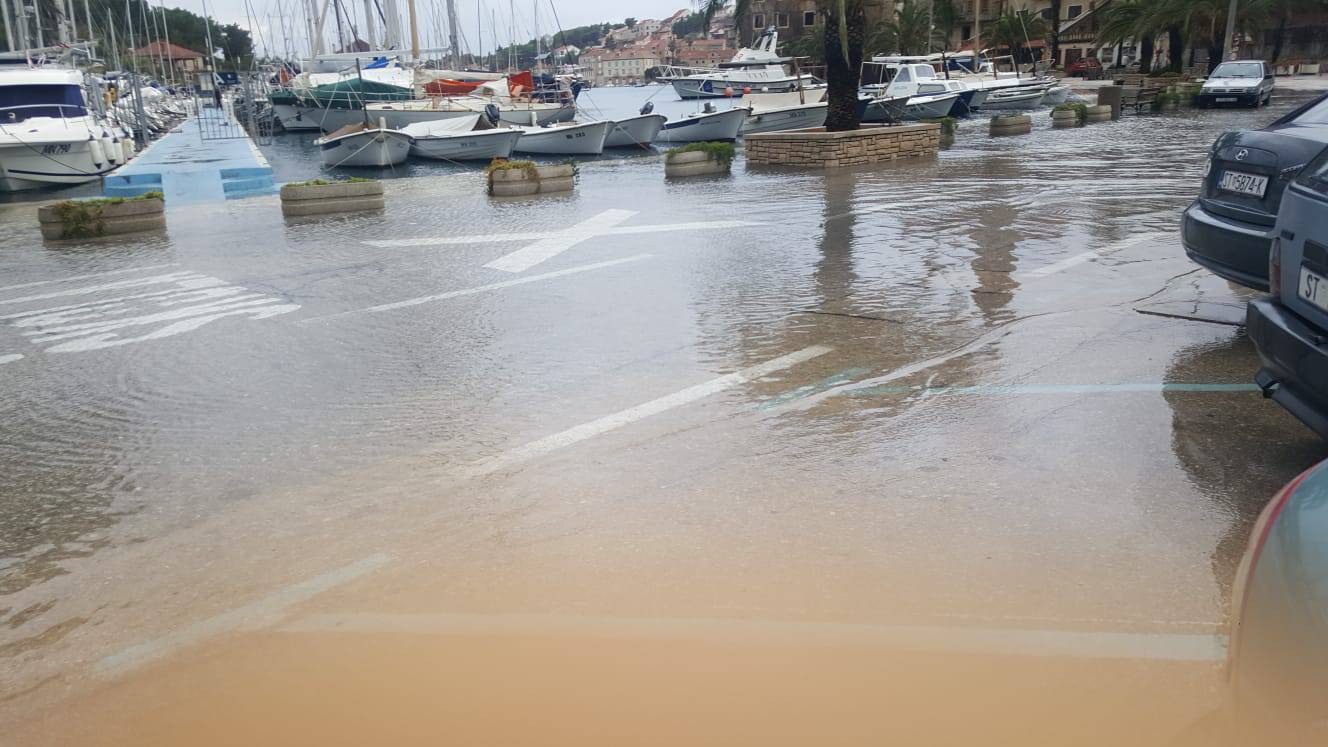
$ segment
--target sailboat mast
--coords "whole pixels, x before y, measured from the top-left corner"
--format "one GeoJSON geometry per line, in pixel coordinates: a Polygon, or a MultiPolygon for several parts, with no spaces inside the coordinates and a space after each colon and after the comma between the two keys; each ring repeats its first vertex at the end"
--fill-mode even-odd
{"type": "Polygon", "coordinates": [[[455,4],[455,0],[446,0],[446,5],[449,33],[449,45],[452,57],[452,69],[461,70],[461,61],[459,45],[459,34],[456,10],[455,4]]]}
{"type": "Polygon", "coordinates": [[[411,55],[412,61],[418,61],[420,53],[417,24],[415,0],[407,0],[410,29],[411,43],[411,55]]]}
{"type": "Polygon", "coordinates": [[[475,63],[479,65],[479,61],[482,57],[483,51],[482,24],[482,9],[480,0],[477,0],[476,5],[477,47],[475,51],[475,63]]]}
{"type": "Polygon", "coordinates": [[[363,5],[364,7],[367,41],[372,49],[379,48],[376,38],[376,33],[373,0],[364,0],[363,5]]]}
{"type": "Polygon", "coordinates": [[[14,25],[10,13],[10,9],[6,0],[0,0],[0,19],[2,19],[5,26],[6,49],[9,51],[16,51],[16,47],[14,33],[14,25]]]}

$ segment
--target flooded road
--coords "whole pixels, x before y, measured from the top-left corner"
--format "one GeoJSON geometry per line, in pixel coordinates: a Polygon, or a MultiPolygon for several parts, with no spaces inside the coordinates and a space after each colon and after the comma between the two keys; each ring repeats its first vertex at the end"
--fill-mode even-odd
{"type": "Polygon", "coordinates": [[[1189,264],[1178,242],[1178,215],[1196,191],[1208,145],[1223,130],[1265,124],[1299,100],[1288,95],[1265,111],[1188,111],[1087,127],[993,140],[973,121],[939,157],[821,175],[735,165],[731,178],[665,182],[659,156],[583,161],[574,195],[513,203],[489,200],[476,170],[389,181],[385,212],[284,224],[274,197],[171,210],[165,234],[84,245],[42,244],[28,205],[0,206],[0,510],[0,719],[17,744],[351,742],[450,733],[460,742],[806,742],[813,733],[851,744],[884,734],[919,743],[1026,732],[1029,717],[1066,743],[1166,743],[1215,705],[1232,578],[1253,518],[1276,488],[1327,453],[1324,444],[1252,387],[1256,356],[1238,325],[1247,295],[1189,264]],[[922,730],[872,712],[884,702],[943,721],[922,730]],[[1120,730],[1084,730],[1127,712],[1120,730]]]}

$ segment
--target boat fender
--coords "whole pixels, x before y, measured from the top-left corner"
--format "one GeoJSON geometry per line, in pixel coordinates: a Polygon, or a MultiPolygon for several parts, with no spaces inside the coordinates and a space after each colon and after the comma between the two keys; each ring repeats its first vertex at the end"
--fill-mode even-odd
{"type": "Polygon", "coordinates": [[[89,151],[96,169],[100,170],[105,162],[105,153],[103,148],[101,142],[90,134],[88,144],[89,151]]]}
{"type": "Polygon", "coordinates": [[[122,154],[118,140],[109,134],[104,132],[102,139],[103,150],[109,163],[113,165],[118,165],[122,160],[122,154]]]}
{"type": "Polygon", "coordinates": [[[494,104],[490,103],[485,106],[484,111],[485,118],[490,125],[495,127],[499,124],[501,117],[501,113],[498,107],[494,104]]]}
{"type": "Polygon", "coordinates": [[[652,113],[654,109],[653,102],[647,101],[641,108],[639,113],[642,115],[648,115],[652,113]]]}
{"type": "Polygon", "coordinates": [[[730,86],[726,86],[724,90],[724,95],[727,97],[732,97],[734,94],[734,89],[730,86]]]}

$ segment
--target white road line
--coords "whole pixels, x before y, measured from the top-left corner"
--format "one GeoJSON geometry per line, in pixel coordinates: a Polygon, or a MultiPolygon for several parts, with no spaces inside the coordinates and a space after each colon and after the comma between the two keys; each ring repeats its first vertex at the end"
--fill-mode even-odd
{"type": "Polygon", "coordinates": [[[365,241],[364,244],[377,247],[405,247],[439,245],[462,245],[519,241],[527,240],[532,241],[548,237],[548,232],[530,232],[528,233],[494,234],[484,235],[435,237],[424,237],[401,239],[365,241]]]}
{"type": "Polygon", "coordinates": [[[25,356],[22,354],[7,354],[5,355],[0,355],[0,364],[8,363],[23,359],[25,356]]]}
{"type": "Polygon", "coordinates": [[[1110,254],[1138,244],[1170,237],[1170,233],[1151,233],[1112,243],[1098,249],[1081,253],[1051,264],[1024,272],[1015,274],[1033,278],[1045,277],[1110,254]]]}
{"type": "Polygon", "coordinates": [[[24,333],[30,336],[33,342],[42,343],[77,337],[88,336],[129,327],[146,325],[164,321],[169,322],[195,316],[202,316],[222,311],[281,303],[281,298],[259,294],[235,296],[206,303],[133,317],[79,323],[40,329],[24,333]]]}
{"type": "Polygon", "coordinates": [[[176,266],[176,263],[167,263],[105,272],[73,276],[0,287],[0,293],[57,283],[77,281],[130,273],[160,269],[176,266]]]}
{"type": "Polygon", "coordinates": [[[206,277],[189,271],[181,271],[166,274],[113,282],[99,285],[69,289],[47,293],[7,299],[0,299],[0,304],[16,304],[69,296],[83,295],[125,288],[202,279],[206,277]]]}
{"type": "Polygon", "coordinates": [[[121,673],[162,657],[211,637],[230,632],[255,629],[276,624],[286,608],[309,599],[320,593],[353,580],[379,568],[391,561],[389,555],[377,554],[344,567],[287,587],[271,594],[249,605],[239,607],[185,627],[156,639],[137,644],[100,660],[96,669],[103,674],[121,673]]]}
{"type": "Polygon", "coordinates": [[[670,410],[710,396],[724,390],[762,377],[831,352],[831,347],[815,345],[714,379],[528,443],[463,471],[469,477],[484,476],[670,410]]]}
{"type": "Polygon", "coordinates": [[[954,654],[1204,662],[1224,661],[1227,642],[1225,635],[1164,633],[1094,632],[1030,629],[894,625],[682,618],[629,618],[528,614],[469,615],[455,614],[321,614],[295,620],[278,629],[288,633],[396,634],[468,636],[495,635],[530,637],[560,637],[575,636],[640,639],[701,637],[726,639],[741,644],[796,643],[800,645],[834,645],[851,644],[893,647],[909,650],[954,654]]]}
{"type": "Polygon", "coordinates": [[[653,255],[647,254],[640,254],[624,258],[578,266],[556,271],[488,284],[480,286],[435,294],[369,307],[365,309],[348,311],[300,320],[297,324],[318,322],[359,313],[377,313],[502,289],[580,273],[647,259],[653,255]]]}
{"type": "Polygon", "coordinates": [[[636,215],[638,211],[610,209],[563,230],[549,235],[521,249],[483,265],[487,268],[514,273],[522,272],[536,265],[553,258],[581,242],[599,235],[636,215]]]}

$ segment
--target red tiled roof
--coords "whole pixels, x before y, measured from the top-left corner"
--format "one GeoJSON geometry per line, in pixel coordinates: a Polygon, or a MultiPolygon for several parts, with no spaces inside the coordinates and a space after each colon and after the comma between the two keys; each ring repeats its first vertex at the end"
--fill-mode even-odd
{"type": "Polygon", "coordinates": [[[149,44],[131,51],[134,55],[147,55],[167,57],[173,59],[204,59],[204,54],[180,46],[159,41],[154,41],[149,44]]]}

